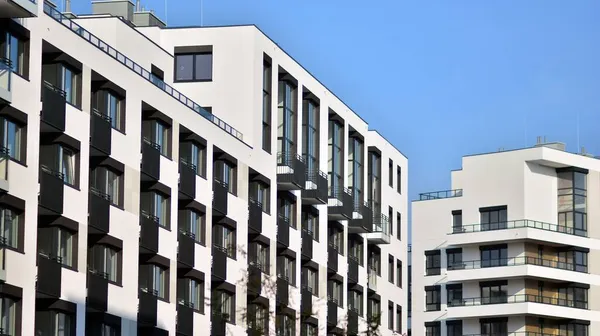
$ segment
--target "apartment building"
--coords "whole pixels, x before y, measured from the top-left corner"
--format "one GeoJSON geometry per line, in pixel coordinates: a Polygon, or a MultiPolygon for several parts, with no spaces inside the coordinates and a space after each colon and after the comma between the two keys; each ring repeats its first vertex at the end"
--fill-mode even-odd
{"type": "Polygon", "coordinates": [[[406,260],[407,158],[255,26],[170,28],[151,12],[124,0],[92,2],[93,14],[61,13],[53,3],[31,0],[0,0],[0,114],[2,142],[0,165],[0,201],[2,236],[0,283],[0,335],[99,335],[298,335],[360,334],[374,324],[383,336],[406,332],[406,260]]]}
{"type": "Polygon", "coordinates": [[[535,147],[468,156],[462,158],[462,169],[451,172],[451,190],[420,194],[420,199],[412,203],[412,334],[425,336],[462,335],[588,336],[600,334],[600,262],[600,229],[594,225],[600,218],[600,160],[590,155],[568,153],[563,143],[547,143],[539,138],[535,147]]]}

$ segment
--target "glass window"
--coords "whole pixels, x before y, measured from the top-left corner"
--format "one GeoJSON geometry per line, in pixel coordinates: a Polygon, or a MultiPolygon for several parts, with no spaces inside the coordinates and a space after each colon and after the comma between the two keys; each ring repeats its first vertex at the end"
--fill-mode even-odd
{"type": "Polygon", "coordinates": [[[0,56],[10,60],[11,67],[13,72],[21,76],[25,76],[26,61],[25,56],[25,46],[26,42],[20,38],[6,31],[4,41],[0,42],[0,56]]]}
{"type": "Polygon", "coordinates": [[[360,207],[363,203],[363,155],[363,143],[357,138],[354,137],[349,140],[351,141],[349,157],[349,170],[348,174],[349,186],[353,194],[354,206],[355,211],[359,211],[360,207]]]}
{"type": "Polygon", "coordinates": [[[197,175],[202,177],[206,177],[206,147],[202,145],[192,142],[180,142],[180,161],[185,165],[191,168],[195,171],[197,175]]]}
{"type": "Polygon", "coordinates": [[[145,292],[149,293],[160,298],[165,299],[167,293],[166,282],[166,278],[168,275],[168,270],[157,265],[151,264],[146,265],[140,265],[140,289],[145,292]]]}
{"type": "Polygon", "coordinates": [[[368,264],[368,268],[375,271],[377,275],[381,276],[381,256],[379,251],[375,251],[370,249],[368,251],[369,255],[368,264]]]}
{"type": "Polygon", "coordinates": [[[297,89],[292,83],[285,81],[280,81],[279,84],[278,109],[278,128],[277,128],[279,160],[279,165],[289,165],[294,154],[296,154],[296,148],[295,144],[296,138],[296,129],[297,93],[297,89]]]}
{"type": "Polygon", "coordinates": [[[446,334],[449,336],[463,336],[462,325],[462,320],[458,320],[454,321],[448,321],[446,322],[447,328],[448,333],[446,334]]]}
{"type": "Polygon", "coordinates": [[[204,292],[203,283],[195,279],[187,278],[177,278],[177,296],[178,304],[190,307],[201,312],[203,312],[204,301],[203,296],[204,298],[203,290],[204,292]]]}
{"type": "Polygon", "coordinates": [[[69,185],[74,186],[76,181],[76,152],[69,148],[60,145],[57,146],[58,150],[59,164],[59,170],[63,177],[64,182],[69,185]]]}
{"type": "Polygon", "coordinates": [[[90,173],[90,183],[91,191],[102,197],[108,199],[113,205],[121,207],[122,205],[122,201],[123,191],[121,186],[122,182],[122,174],[116,172],[105,167],[100,166],[93,169],[90,173]]]}
{"type": "Polygon", "coordinates": [[[484,335],[507,335],[508,332],[507,323],[506,321],[491,321],[487,322],[481,322],[481,333],[484,335]]]}
{"type": "Polygon", "coordinates": [[[401,194],[401,185],[402,187],[401,178],[401,167],[399,166],[397,166],[397,170],[396,175],[397,173],[397,192],[401,194]]]}
{"type": "Polygon", "coordinates": [[[236,231],[228,227],[220,225],[214,225],[213,228],[213,243],[216,247],[221,249],[226,252],[228,257],[234,259],[236,258],[237,249],[236,246],[236,231]]]}
{"type": "Polygon", "coordinates": [[[263,68],[263,93],[262,110],[263,108],[262,121],[263,125],[262,130],[262,149],[270,153],[271,151],[271,92],[272,70],[271,65],[265,62],[263,68]]]}
{"type": "Polygon", "coordinates": [[[447,304],[450,306],[462,306],[466,303],[463,300],[463,295],[462,284],[454,284],[450,285],[446,285],[447,293],[447,300],[448,300],[447,304]]]}
{"type": "Polygon", "coordinates": [[[588,254],[584,252],[578,251],[574,251],[575,267],[575,271],[582,272],[587,272],[588,268],[587,269],[588,263],[588,254]]]}
{"type": "Polygon", "coordinates": [[[306,267],[302,267],[302,288],[306,289],[309,292],[316,296],[318,295],[319,280],[318,277],[318,271],[311,268],[306,267]]]}
{"type": "Polygon", "coordinates": [[[315,325],[310,324],[306,323],[303,323],[302,326],[302,331],[301,336],[318,336],[318,327],[315,325]]]}
{"type": "Polygon", "coordinates": [[[338,253],[342,254],[344,249],[344,243],[343,241],[344,237],[343,230],[333,226],[328,228],[329,232],[329,245],[335,249],[338,253]]]}
{"type": "Polygon", "coordinates": [[[504,284],[496,284],[492,285],[482,284],[480,288],[481,292],[481,304],[492,304],[507,303],[507,286],[504,282],[504,284]]]}
{"type": "Polygon", "coordinates": [[[286,281],[290,284],[294,286],[296,285],[296,261],[293,259],[286,256],[278,256],[277,259],[278,263],[277,268],[277,276],[282,279],[286,281]]]}
{"type": "Polygon", "coordinates": [[[389,255],[388,266],[388,281],[392,283],[394,283],[394,257],[391,255],[389,255]]]}
{"type": "Polygon", "coordinates": [[[215,290],[212,294],[211,304],[212,314],[215,315],[219,315],[227,322],[231,323],[235,323],[235,293],[231,293],[223,290],[215,290]]]}
{"type": "Polygon", "coordinates": [[[235,195],[237,191],[237,183],[236,166],[228,161],[223,160],[215,162],[215,176],[228,186],[228,192],[235,195]]]}
{"type": "Polygon", "coordinates": [[[269,313],[267,308],[262,305],[254,303],[249,303],[247,308],[248,314],[248,327],[249,329],[263,333],[268,333],[268,315],[269,313]]]}
{"type": "Polygon", "coordinates": [[[303,213],[302,211],[303,228],[315,241],[319,241],[319,230],[318,215],[316,215],[310,212],[306,211],[304,211],[303,213]]]}
{"type": "Polygon", "coordinates": [[[396,322],[397,320],[396,332],[400,333],[402,330],[402,307],[399,305],[397,305],[396,308],[396,322]]]}
{"type": "Polygon", "coordinates": [[[0,134],[2,142],[3,151],[11,158],[17,161],[20,161],[25,158],[21,157],[23,138],[26,135],[22,127],[11,120],[1,117],[0,116],[0,121],[1,125],[0,134]]]}
{"type": "Polygon", "coordinates": [[[149,217],[161,226],[168,229],[170,224],[170,198],[162,194],[152,191],[150,192],[142,192],[142,214],[149,217]]]}
{"type": "Polygon", "coordinates": [[[123,110],[120,98],[113,94],[107,92],[106,98],[107,100],[106,105],[107,103],[107,114],[111,119],[111,126],[116,129],[120,131],[124,131],[124,119],[123,110]]]}
{"type": "Polygon", "coordinates": [[[277,335],[282,336],[295,336],[295,323],[296,325],[295,317],[283,314],[276,314],[276,323],[277,335]]]}
{"type": "Polygon", "coordinates": [[[500,247],[496,246],[487,246],[482,248],[480,253],[481,255],[481,267],[490,267],[507,266],[508,262],[507,251],[507,247],[505,246],[500,247]]]}
{"type": "Polygon", "coordinates": [[[401,260],[397,260],[396,269],[396,285],[401,288],[403,287],[402,282],[402,262],[401,260]]]}
{"type": "Polygon", "coordinates": [[[249,246],[249,264],[255,266],[264,273],[269,275],[270,261],[269,247],[260,243],[256,242],[251,242],[249,246]]]}
{"type": "Polygon", "coordinates": [[[364,263],[364,246],[362,242],[358,239],[349,237],[348,241],[349,257],[354,259],[355,260],[362,266],[364,263]]]}
{"type": "Polygon", "coordinates": [[[58,227],[55,231],[56,235],[55,246],[55,250],[58,261],[64,265],[69,266],[73,266],[73,254],[72,256],[73,248],[73,234],[68,231],[58,227]]]}
{"type": "Polygon", "coordinates": [[[441,333],[440,322],[427,322],[425,326],[425,336],[441,336],[441,333]]]}
{"type": "Polygon", "coordinates": [[[3,333],[9,336],[16,336],[16,324],[15,320],[16,312],[15,313],[16,307],[16,303],[11,299],[3,296],[0,300],[0,327],[3,333]]]}
{"type": "Polygon", "coordinates": [[[212,80],[213,57],[212,53],[204,53],[202,54],[198,54],[194,56],[195,60],[194,61],[194,79],[198,81],[208,81],[212,80]]]}
{"type": "Polygon", "coordinates": [[[441,269],[440,252],[439,250],[435,250],[433,251],[427,251],[425,252],[426,258],[426,275],[440,275],[441,269]]]}
{"type": "Polygon", "coordinates": [[[464,269],[465,265],[462,260],[462,249],[448,249],[446,250],[447,258],[447,269],[450,270],[460,269],[464,269]]]}
{"type": "Polygon", "coordinates": [[[68,67],[64,65],[61,65],[61,76],[62,80],[60,88],[65,92],[66,96],[66,101],[71,104],[77,106],[78,104],[77,95],[78,97],[77,84],[78,74],[68,67]]]}
{"type": "Polygon", "coordinates": [[[341,307],[343,306],[343,284],[339,282],[332,280],[328,280],[328,301],[330,301],[341,307]]]}
{"type": "Polygon", "coordinates": [[[120,336],[120,329],[119,327],[110,325],[103,323],[100,328],[100,335],[98,336],[120,336]]]}
{"type": "Polygon", "coordinates": [[[374,152],[369,152],[369,169],[368,171],[369,177],[368,181],[369,185],[369,200],[371,204],[371,208],[374,215],[381,213],[381,181],[380,177],[381,171],[381,160],[379,156],[374,152]]]}
{"type": "Polygon", "coordinates": [[[179,210],[179,217],[180,231],[194,239],[197,242],[203,245],[205,244],[205,233],[206,231],[205,214],[187,209],[185,210],[179,210]]]}
{"type": "Polygon", "coordinates": [[[388,303],[388,329],[393,330],[394,328],[394,305],[390,300],[388,303]]]}
{"type": "Polygon", "coordinates": [[[289,223],[289,226],[296,229],[296,221],[295,210],[296,206],[292,201],[287,198],[279,198],[278,201],[279,205],[278,216],[285,222],[289,223]]]}
{"type": "Polygon", "coordinates": [[[426,298],[426,311],[438,311],[440,310],[441,300],[441,287],[439,286],[430,286],[432,287],[427,287],[425,288],[426,298]]]}
{"type": "Polygon", "coordinates": [[[118,258],[119,251],[112,247],[104,245],[93,245],[88,252],[88,267],[89,271],[116,283],[118,282],[118,273],[120,272],[119,257],[118,258]]]}
{"type": "Polygon", "coordinates": [[[254,181],[256,182],[251,182],[250,187],[250,199],[254,201],[260,205],[263,212],[270,214],[270,186],[264,183],[254,181]]]}
{"type": "Polygon", "coordinates": [[[329,194],[331,198],[341,197],[343,190],[342,173],[343,165],[342,161],[343,157],[343,126],[338,121],[330,120],[329,123],[329,137],[328,146],[329,150],[328,169],[329,194]]]}
{"type": "Polygon", "coordinates": [[[307,172],[309,173],[309,176],[313,175],[313,179],[312,182],[316,182],[317,174],[319,170],[318,158],[319,148],[318,126],[319,112],[319,106],[311,100],[304,100],[303,131],[303,139],[304,143],[303,150],[303,156],[305,160],[307,172]]]}
{"type": "Polygon", "coordinates": [[[452,212],[452,219],[453,233],[459,233],[464,232],[464,230],[462,220],[462,211],[460,210],[456,210],[452,212]]]}
{"type": "Polygon", "coordinates": [[[175,81],[189,81],[194,80],[194,74],[195,76],[194,67],[194,55],[176,55],[175,58],[176,67],[175,74],[175,81]]]}
{"type": "MultiPolygon", "coordinates": [[[[481,231],[506,229],[507,225],[507,208],[502,208],[504,209],[480,211],[481,231]]],[[[462,222],[462,216],[461,219],[462,222]]]]}
{"type": "Polygon", "coordinates": [[[394,167],[393,160],[391,159],[389,159],[389,167],[388,172],[389,182],[389,186],[393,188],[393,165],[394,167]]]}
{"type": "Polygon", "coordinates": [[[566,171],[558,173],[558,213],[559,231],[571,234],[581,235],[585,236],[587,233],[587,207],[586,203],[587,189],[587,175],[579,172],[566,171]]]}
{"type": "Polygon", "coordinates": [[[19,215],[13,210],[4,208],[0,208],[0,230],[2,242],[8,246],[14,248],[18,248],[19,215]]]}

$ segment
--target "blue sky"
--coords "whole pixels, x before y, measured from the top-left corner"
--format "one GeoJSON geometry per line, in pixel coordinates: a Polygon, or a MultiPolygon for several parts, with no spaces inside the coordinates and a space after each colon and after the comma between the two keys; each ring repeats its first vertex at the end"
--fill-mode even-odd
{"type": "MultiPolygon", "coordinates": [[[[409,199],[415,199],[420,192],[448,189],[450,184],[449,171],[460,167],[462,155],[534,145],[537,135],[545,135],[548,139],[566,142],[568,151],[577,151],[577,114],[579,114],[579,145],[600,156],[600,19],[600,1],[528,0],[479,1],[443,0],[420,1],[258,0],[203,0],[203,25],[255,24],[302,64],[405,154],[409,157],[409,199]]],[[[168,25],[200,25],[200,0],[168,0],[168,25]]],[[[164,18],[164,0],[143,0],[143,4],[164,18]]],[[[90,0],[72,0],[75,13],[90,13],[90,0]]]]}

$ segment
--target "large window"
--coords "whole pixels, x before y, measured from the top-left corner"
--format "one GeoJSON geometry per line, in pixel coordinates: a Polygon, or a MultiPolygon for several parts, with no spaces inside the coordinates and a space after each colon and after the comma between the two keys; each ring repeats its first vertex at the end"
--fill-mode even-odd
{"type": "Polygon", "coordinates": [[[319,216],[309,211],[303,211],[302,214],[302,218],[303,224],[302,228],[316,241],[319,241],[319,216]]]}
{"type": "Polygon", "coordinates": [[[212,230],[213,234],[213,245],[222,250],[226,252],[226,253],[229,258],[236,259],[237,248],[236,245],[236,231],[229,227],[220,225],[215,225],[212,230]]]}
{"type": "Polygon", "coordinates": [[[289,224],[289,226],[295,229],[297,228],[296,223],[296,214],[295,210],[296,208],[296,204],[292,202],[289,198],[284,197],[280,197],[278,200],[278,217],[280,218],[285,222],[289,224]]]}
{"type": "Polygon", "coordinates": [[[276,326],[277,332],[275,333],[279,336],[295,336],[295,325],[296,323],[295,316],[280,313],[276,315],[276,326]]]}
{"type": "Polygon", "coordinates": [[[381,158],[377,153],[373,152],[369,152],[369,167],[368,172],[369,176],[368,180],[369,186],[369,200],[371,204],[371,208],[374,215],[382,213],[381,212],[381,158]]]}
{"type": "Polygon", "coordinates": [[[159,150],[162,155],[169,158],[171,157],[171,126],[158,120],[145,120],[143,127],[143,133],[144,141],[148,142],[156,146],[159,150]]]}
{"type": "Polygon", "coordinates": [[[149,217],[161,226],[168,229],[170,225],[170,198],[162,194],[157,192],[152,191],[150,192],[142,192],[141,197],[142,215],[149,217]]]}
{"type": "Polygon", "coordinates": [[[403,287],[402,280],[403,280],[402,275],[402,261],[398,259],[396,265],[396,285],[401,288],[403,287]]]}
{"type": "Polygon", "coordinates": [[[227,185],[228,192],[235,195],[237,194],[237,169],[236,165],[228,161],[223,160],[215,161],[214,168],[214,173],[215,177],[227,185]]]}
{"type": "Polygon", "coordinates": [[[256,303],[249,303],[247,308],[248,314],[248,328],[252,330],[257,331],[262,334],[267,333],[268,335],[268,319],[269,313],[268,308],[260,304],[256,303]]]}
{"type": "Polygon", "coordinates": [[[576,171],[566,171],[558,173],[558,217],[559,229],[567,233],[585,236],[587,233],[587,174],[576,171]]]}
{"type": "Polygon", "coordinates": [[[140,288],[142,291],[163,299],[167,299],[168,295],[167,279],[169,275],[168,269],[157,265],[151,264],[147,264],[139,266],[139,278],[140,288]]]}
{"type": "Polygon", "coordinates": [[[21,219],[20,214],[13,210],[6,208],[0,208],[0,231],[2,242],[5,245],[16,249],[23,247],[18,246],[19,242],[19,227],[21,219]]]}
{"type": "Polygon", "coordinates": [[[481,299],[481,304],[492,304],[507,303],[507,281],[503,280],[504,281],[488,282],[484,282],[480,283],[481,299]]]}
{"type": "Polygon", "coordinates": [[[249,264],[256,267],[264,273],[269,274],[270,265],[270,261],[269,246],[258,242],[250,242],[249,247],[249,264]]]}
{"type": "Polygon", "coordinates": [[[369,298],[367,302],[367,321],[370,323],[376,323],[380,325],[381,325],[381,305],[380,301],[373,298],[369,298]]]}
{"type": "Polygon", "coordinates": [[[363,312],[363,294],[361,291],[353,290],[349,290],[347,296],[348,294],[348,310],[352,311],[356,313],[360,316],[362,316],[363,312]]]}
{"type": "Polygon", "coordinates": [[[352,258],[357,261],[360,266],[364,265],[364,244],[360,237],[359,236],[355,236],[353,235],[348,237],[348,253],[350,258],[352,258]]]}
{"type": "Polygon", "coordinates": [[[263,65],[263,87],[262,118],[262,148],[269,153],[271,152],[271,115],[272,117],[271,101],[272,70],[271,64],[265,61],[263,65]]]}
{"type": "Polygon", "coordinates": [[[344,248],[344,233],[343,229],[336,226],[331,226],[328,228],[329,234],[329,243],[328,241],[329,246],[333,247],[339,254],[343,254],[344,248]]]}
{"type": "Polygon", "coordinates": [[[328,286],[328,291],[327,295],[328,297],[328,301],[332,302],[339,306],[339,307],[343,307],[343,283],[333,280],[328,280],[327,284],[328,286]]]}
{"type": "Polygon", "coordinates": [[[65,184],[76,187],[78,186],[78,153],[73,149],[61,144],[53,144],[55,145],[43,146],[43,147],[40,153],[40,162],[42,170],[54,175],[56,175],[63,179],[65,184]]]}
{"type": "Polygon", "coordinates": [[[482,335],[508,335],[507,321],[504,317],[499,319],[484,319],[480,320],[481,330],[482,335]]]}
{"type": "Polygon", "coordinates": [[[205,214],[195,211],[188,209],[183,210],[179,210],[178,222],[180,231],[194,239],[198,243],[205,246],[206,236],[206,221],[205,214]]]}
{"type": "Polygon", "coordinates": [[[506,229],[507,225],[507,209],[505,205],[500,207],[484,208],[480,209],[480,215],[481,231],[496,230],[506,229]]]}
{"type": "Polygon", "coordinates": [[[114,283],[119,283],[120,277],[119,275],[121,271],[119,251],[112,246],[104,245],[93,245],[88,251],[88,270],[92,273],[105,278],[114,283]]]}
{"type": "Polygon", "coordinates": [[[575,286],[568,287],[558,288],[558,304],[560,305],[573,307],[583,309],[588,309],[588,290],[589,289],[575,286]]]}
{"type": "MultiPolygon", "coordinates": [[[[462,320],[448,320],[450,321],[446,321],[447,331],[447,335],[450,336],[463,336],[462,325],[462,320]]],[[[493,335],[495,334],[490,334],[493,335]]]]}
{"type": "Polygon", "coordinates": [[[505,266],[508,264],[507,247],[506,245],[494,245],[490,246],[484,246],[480,247],[481,261],[481,267],[492,267],[505,266]]]}
{"type": "Polygon", "coordinates": [[[462,210],[453,210],[452,213],[452,221],[453,233],[460,233],[464,231],[463,227],[462,216],[462,210]]]}
{"type": "Polygon", "coordinates": [[[61,227],[53,227],[49,228],[38,229],[38,253],[47,258],[54,260],[63,265],[68,267],[72,267],[76,265],[73,251],[76,249],[75,239],[75,235],[66,229],[61,227]]]}
{"type": "Polygon", "coordinates": [[[435,322],[426,322],[425,325],[425,336],[441,336],[441,326],[439,321],[435,322]]]}
{"type": "Polygon", "coordinates": [[[352,191],[355,211],[360,208],[363,203],[364,196],[363,191],[363,144],[361,140],[355,137],[350,140],[349,170],[348,175],[349,185],[352,191]]]}
{"type": "Polygon", "coordinates": [[[374,245],[369,244],[368,247],[368,268],[371,270],[375,271],[378,276],[382,275],[381,274],[381,253],[379,249],[377,248],[372,248],[370,247],[374,245]]]}
{"type": "Polygon", "coordinates": [[[395,329],[397,333],[401,333],[402,331],[402,307],[399,305],[397,305],[396,308],[396,329],[395,329]]]}
{"type": "Polygon", "coordinates": [[[4,33],[0,32],[4,36],[0,36],[0,56],[9,60],[13,72],[21,76],[27,77],[28,64],[25,64],[28,60],[26,56],[29,50],[26,50],[27,42],[23,39],[9,32],[4,33]]]}
{"type": "Polygon", "coordinates": [[[465,265],[463,262],[462,257],[462,249],[460,248],[455,248],[451,249],[447,249],[446,251],[447,259],[447,269],[449,270],[464,269],[465,265]]]}
{"type": "Polygon", "coordinates": [[[262,182],[255,181],[250,183],[250,193],[249,198],[254,201],[258,203],[261,207],[262,211],[270,215],[270,186],[262,182]]]}
{"type": "Polygon", "coordinates": [[[462,284],[448,284],[446,285],[447,295],[447,304],[450,306],[462,306],[464,305],[462,284]]]}
{"type": "Polygon", "coordinates": [[[201,52],[203,53],[175,54],[175,82],[196,81],[211,81],[212,77],[213,57],[212,52],[201,52]]]}
{"type": "Polygon", "coordinates": [[[279,163],[285,165],[289,163],[292,158],[292,155],[296,153],[295,141],[296,137],[296,123],[297,89],[292,83],[283,80],[279,82],[278,109],[278,127],[277,132],[278,138],[278,151],[281,155],[278,159],[279,163]]]}
{"type": "Polygon", "coordinates": [[[336,120],[329,120],[329,134],[328,147],[329,151],[328,168],[329,195],[333,198],[337,197],[341,198],[341,194],[343,191],[343,182],[342,178],[343,166],[343,127],[341,123],[336,120]]]}
{"type": "Polygon", "coordinates": [[[25,147],[24,142],[26,135],[25,129],[19,124],[10,119],[4,117],[0,117],[0,135],[3,147],[0,151],[2,151],[6,154],[11,158],[21,163],[25,159],[24,154],[25,147]]]}
{"type": "Polygon", "coordinates": [[[290,284],[294,286],[296,285],[296,260],[288,256],[281,255],[277,257],[277,276],[290,284]]]}
{"type": "Polygon", "coordinates": [[[318,330],[319,332],[318,326],[308,323],[304,322],[301,325],[301,336],[318,336],[318,330]]]}
{"type": "Polygon", "coordinates": [[[75,316],[56,311],[36,311],[35,316],[35,336],[71,336],[75,335],[75,316]]]}
{"type": "Polygon", "coordinates": [[[303,121],[303,138],[304,144],[303,148],[304,152],[303,154],[306,164],[307,171],[309,175],[314,174],[313,179],[316,179],[316,175],[319,170],[319,129],[319,108],[317,104],[310,99],[306,99],[303,104],[304,108],[303,121]]]}
{"type": "Polygon", "coordinates": [[[124,132],[125,130],[125,102],[123,98],[114,92],[106,90],[99,90],[94,95],[93,104],[94,102],[94,109],[101,115],[106,117],[110,121],[112,128],[124,132]]]}
{"type": "Polygon", "coordinates": [[[588,330],[589,329],[589,325],[577,323],[561,323],[558,327],[559,331],[559,335],[578,336],[590,336],[590,334],[588,330]]]}
{"type": "Polygon", "coordinates": [[[432,251],[427,251],[425,252],[426,262],[426,275],[440,275],[441,271],[441,255],[439,250],[430,250],[432,251]]]}
{"type": "Polygon", "coordinates": [[[306,289],[309,292],[318,297],[319,278],[318,280],[318,270],[313,269],[309,267],[305,267],[303,266],[301,270],[302,274],[301,273],[302,279],[302,288],[306,289]]]}
{"type": "Polygon", "coordinates": [[[60,89],[64,94],[67,103],[80,109],[81,103],[81,72],[70,65],[62,63],[53,63],[51,64],[43,64],[43,68],[42,75],[45,82],[54,88],[60,89]]]}
{"type": "Polygon", "coordinates": [[[123,185],[123,174],[103,166],[99,166],[92,169],[90,173],[90,190],[100,196],[109,200],[114,205],[118,207],[123,207],[123,202],[124,192],[122,187],[123,185]]]}
{"type": "Polygon", "coordinates": [[[212,315],[217,315],[227,322],[231,323],[235,323],[235,293],[230,292],[223,290],[213,290],[212,294],[211,303],[211,307],[212,315]]]}
{"type": "Polygon", "coordinates": [[[187,306],[203,313],[204,311],[204,284],[196,279],[188,278],[177,278],[177,300],[178,304],[187,306]]]}
{"type": "Polygon", "coordinates": [[[428,311],[439,311],[441,308],[441,288],[438,284],[438,286],[431,286],[425,287],[426,305],[425,310],[428,311]]]}
{"type": "Polygon", "coordinates": [[[16,316],[16,304],[14,300],[3,296],[0,300],[0,327],[3,333],[9,336],[16,336],[16,324],[15,320],[16,316]]]}
{"type": "Polygon", "coordinates": [[[180,152],[180,159],[182,163],[190,167],[195,170],[197,175],[202,177],[206,177],[206,171],[207,167],[206,160],[206,146],[190,141],[185,142],[181,142],[179,150],[180,152]]]}

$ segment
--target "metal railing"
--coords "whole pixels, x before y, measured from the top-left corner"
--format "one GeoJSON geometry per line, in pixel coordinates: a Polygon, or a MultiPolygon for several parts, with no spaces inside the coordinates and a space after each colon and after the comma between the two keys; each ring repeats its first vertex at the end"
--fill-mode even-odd
{"type": "Polygon", "coordinates": [[[556,297],[551,297],[529,294],[517,294],[519,295],[488,297],[479,297],[459,299],[453,299],[448,302],[448,307],[475,306],[499,304],[514,303],[536,303],[581,309],[588,309],[588,302],[584,301],[564,299],[556,297]]]}
{"type": "Polygon", "coordinates": [[[324,179],[327,180],[327,174],[324,172],[318,169],[314,169],[308,170],[307,168],[306,175],[307,173],[306,181],[309,181],[314,183],[315,185],[315,189],[318,182],[318,178],[319,176],[324,179]]]}
{"type": "Polygon", "coordinates": [[[10,149],[6,147],[0,147],[0,179],[8,180],[8,173],[10,157],[10,149]]]}
{"type": "Polygon", "coordinates": [[[461,197],[463,194],[463,190],[461,189],[456,189],[454,190],[435,191],[433,192],[423,193],[419,194],[419,200],[430,200],[441,199],[457,197],[461,197]]]}
{"type": "Polygon", "coordinates": [[[92,108],[92,112],[97,116],[99,117],[108,123],[112,125],[112,118],[108,115],[102,112],[96,108],[92,108]]]}
{"type": "Polygon", "coordinates": [[[520,332],[499,333],[478,334],[465,334],[462,336],[497,336],[495,335],[502,336],[556,336],[555,334],[551,334],[535,332],[526,331],[522,331],[520,332]]]}
{"type": "Polygon", "coordinates": [[[0,57],[0,88],[10,91],[11,87],[12,60],[8,59],[9,58],[0,57]]]}
{"type": "Polygon", "coordinates": [[[455,226],[453,227],[452,234],[458,234],[476,232],[491,231],[511,229],[522,228],[533,228],[548,231],[568,234],[587,237],[587,231],[570,227],[538,221],[523,219],[525,220],[502,221],[504,222],[474,224],[455,226]]]}
{"type": "Polygon", "coordinates": [[[60,95],[64,98],[66,98],[66,91],[65,91],[59,87],[49,82],[44,80],[43,84],[44,84],[45,87],[53,91],[54,91],[60,95]]]}
{"type": "Polygon", "coordinates": [[[147,211],[142,209],[141,211],[141,215],[144,217],[149,219],[157,223],[158,225],[160,222],[160,218],[154,215],[147,211]]]}
{"type": "Polygon", "coordinates": [[[557,260],[525,256],[522,257],[515,257],[484,260],[477,260],[458,262],[448,265],[448,270],[453,270],[476,269],[494,267],[529,265],[539,266],[585,273],[587,272],[587,265],[578,265],[573,263],[563,262],[557,260]]]}
{"type": "Polygon", "coordinates": [[[82,38],[114,59],[139,75],[167,94],[214,124],[229,134],[243,142],[243,134],[219,118],[215,116],[193,101],[163,81],[156,77],[148,71],[132,60],[103,41],[93,34],[68,18],[47,2],[44,2],[44,13],[63,25],[82,38]]]}
{"type": "Polygon", "coordinates": [[[384,214],[374,214],[373,217],[373,233],[381,232],[382,233],[389,235],[389,218],[384,214]]]}
{"type": "Polygon", "coordinates": [[[45,173],[56,177],[64,181],[65,177],[65,176],[63,173],[56,171],[51,168],[47,166],[42,164],[40,167],[41,171],[45,173]]]}
{"type": "Polygon", "coordinates": [[[180,163],[185,166],[189,168],[195,172],[197,172],[197,166],[195,164],[191,163],[191,160],[183,158],[180,158],[180,163]]]}
{"type": "Polygon", "coordinates": [[[94,187],[90,187],[90,193],[91,193],[97,196],[110,202],[112,201],[112,196],[107,193],[101,190],[94,187]]]}

